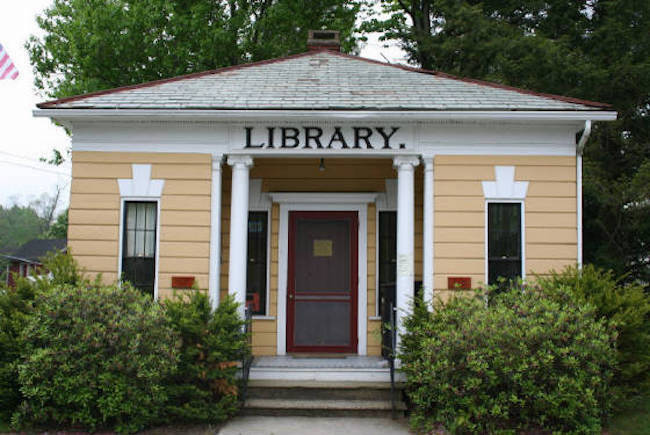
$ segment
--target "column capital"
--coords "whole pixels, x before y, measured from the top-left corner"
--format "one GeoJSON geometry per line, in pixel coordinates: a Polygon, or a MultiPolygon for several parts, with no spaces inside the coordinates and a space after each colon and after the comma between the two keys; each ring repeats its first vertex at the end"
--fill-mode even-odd
{"type": "Polygon", "coordinates": [[[230,155],[227,159],[227,164],[234,167],[244,168],[250,168],[253,164],[253,158],[249,155],[230,155]]]}
{"type": "Polygon", "coordinates": [[[220,171],[223,159],[223,155],[221,154],[214,154],[210,157],[212,157],[212,171],[220,171]]]}
{"type": "Polygon", "coordinates": [[[419,164],[420,161],[418,156],[396,156],[393,160],[393,166],[398,169],[412,169],[419,164]]]}
{"type": "Polygon", "coordinates": [[[425,171],[433,171],[434,167],[434,157],[430,156],[423,156],[422,159],[425,171]]]}

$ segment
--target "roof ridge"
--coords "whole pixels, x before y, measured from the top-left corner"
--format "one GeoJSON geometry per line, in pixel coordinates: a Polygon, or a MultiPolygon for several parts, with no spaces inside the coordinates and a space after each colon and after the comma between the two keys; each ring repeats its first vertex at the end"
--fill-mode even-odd
{"type": "Polygon", "coordinates": [[[506,90],[513,91],[524,94],[557,100],[565,102],[603,108],[611,108],[611,104],[548,93],[539,92],[484,80],[462,77],[434,70],[430,70],[422,68],[412,67],[407,65],[395,64],[348,54],[340,52],[336,52],[329,50],[331,54],[379,65],[393,67],[412,72],[433,75],[448,79],[459,81],[506,90]]]}
{"type": "Polygon", "coordinates": [[[613,107],[609,104],[548,93],[544,93],[488,81],[461,77],[438,71],[391,63],[381,61],[331,50],[326,48],[314,48],[304,52],[270,59],[218,68],[210,70],[192,73],[136,84],[113,88],[47,101],[37,104],[38,109],[49,108],[56,105],[98,96],[136,89],[152,87],[161,84],[195,78],[252,67],[287,61],[319,53],[323,53],[364,62],[376,65],[392,67],[411,72],[431,75],[451,80],[455,80],[480,86],[485,86],[559,101],[604,109],[613,107]]]}

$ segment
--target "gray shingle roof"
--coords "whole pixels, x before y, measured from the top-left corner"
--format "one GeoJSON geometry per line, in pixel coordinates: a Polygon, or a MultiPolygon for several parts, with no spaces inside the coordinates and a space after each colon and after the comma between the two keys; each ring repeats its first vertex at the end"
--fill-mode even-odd
{"type": "Polygon", "coordinates": [[[40,108],[144,109],[242,109],[313,110],[573,110],[596,110],[606,108],[604,104],[535,93],[484,82],[456,78],[444,74],[387,64],[329,51],[312,51],[299,55],[201,73],[39,104],[40,108]]]}
{"type": "Polygon", "coordinates": [[[41,259],[48,253],[54,251],[63,251],[66,249],[67,243],[66,239],[32,239],[10,253],[0,255],[10,258],[29,262],[40,263],[41,259]]]}

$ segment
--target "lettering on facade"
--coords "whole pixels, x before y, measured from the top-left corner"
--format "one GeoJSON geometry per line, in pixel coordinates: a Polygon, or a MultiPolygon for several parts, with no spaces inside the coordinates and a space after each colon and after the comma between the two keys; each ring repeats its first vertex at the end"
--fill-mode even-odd
{"type": "Polygon", "coordinates": [[[338,126],[325,130],[321,127],[313,126],[294,127],[284,126],[272,127],[268,126],[263,133],[256,131],[256,127],[245,127],[245,149],[321,149],[326,150],[330,149],[343,150],[399,150],[407,148],[405,143],[397,143],[395,135],[401,127],[376,127],[358,126],[345,128],[338,126]]]}

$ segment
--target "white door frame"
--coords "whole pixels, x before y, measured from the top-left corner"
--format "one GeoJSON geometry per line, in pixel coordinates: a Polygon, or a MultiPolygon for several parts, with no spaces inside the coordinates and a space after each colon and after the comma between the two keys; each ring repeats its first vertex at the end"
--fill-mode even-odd
{"type": "Polygon", "coordinates": [[[277,304],[277,355],[286,355],[287,304],[288,235],[289,211],[357,211],[359,220],[358,231],[358,316],[358,355],[367,355],[367,209],[367,204],[375,201],[377,193],[325,193],[301,192],[299,193],[270,193],[272,200],[280,204],[279,223],[278,289],[277,304]]]}

